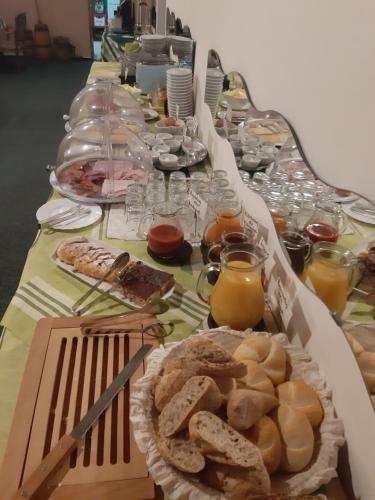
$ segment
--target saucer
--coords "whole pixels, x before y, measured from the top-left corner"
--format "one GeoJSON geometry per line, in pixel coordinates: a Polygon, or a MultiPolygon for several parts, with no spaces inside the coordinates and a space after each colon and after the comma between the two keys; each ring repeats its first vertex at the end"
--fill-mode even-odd
{"type": "Polygon", "coordinates": [[[185,240],[182,246],[178,252],[173,255],[169,255],[162,257],[156,254],[147,246],[147,251],[150,256],[157,262],[166,265],[177,265],[181,266],[189,262],[192,254],[193,249],[190,243],[185,240]]]}

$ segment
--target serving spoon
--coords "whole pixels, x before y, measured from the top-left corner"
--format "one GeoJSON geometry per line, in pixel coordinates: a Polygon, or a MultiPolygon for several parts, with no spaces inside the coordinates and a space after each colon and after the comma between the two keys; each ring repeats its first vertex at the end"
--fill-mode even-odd
{"type": "Polygon", "coordinates": [[[119,278],[123,272],[125,268],[128,264],[130,259],[130,256],[128,252],[123,252],[115,259],[110,268],[101,279],[96,282],[89,290],[72,305],[71,309],[72,313],[78,315],[83,313],[83,311],[87,310],[87,306],[80,311],[78,311],[79,306],[107,279],[110,274],[114,272],[119,278]]]}

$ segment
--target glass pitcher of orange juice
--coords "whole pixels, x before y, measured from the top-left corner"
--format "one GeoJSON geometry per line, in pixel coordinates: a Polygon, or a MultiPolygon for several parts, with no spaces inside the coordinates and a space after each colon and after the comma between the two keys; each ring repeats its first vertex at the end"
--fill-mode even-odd
{"type": "Polygon", "coordinates": [[[307,269],[306,285],[315,292],[331,311],[341,315],[345,309],[348,295],[350,294],[358,279],[358,269],[357,260],[351,252],[340,246],[333,243],[325,242],[316,242],[312,248],[312,259],[311,263],[307,269]]]}
{"type": "Polygon", "coordinates": [[[210,304],[211,314],[215,322],[220,326],[227,325],[234,329],[241,330],[257,325],[263,317],[265,308],[265,301],[262,283],[261,273],[265,257],[264,252],[259,252],[255,249],[248,251],[228,248],[221,251],[221,262],[207,264],[200,274],[197,284],[197,293],[202,300],[210,304]],[[207,293],[209,273],[214,271],[219,272],[218,278],[210,294],[207,293]]]}
{"type": "Polygon", "coordinates": [[[222,235],[225,230],[240,231],[243,229],[242,220],[242,206],[239,202],[231,200],[227,200],[225,201],[221,201],[215,204],[213,216],[204,229],[201,245],[201,249],[204,263],[208,262],[208,256],[209,248],[214,244],[221,242],[222,235]]]}

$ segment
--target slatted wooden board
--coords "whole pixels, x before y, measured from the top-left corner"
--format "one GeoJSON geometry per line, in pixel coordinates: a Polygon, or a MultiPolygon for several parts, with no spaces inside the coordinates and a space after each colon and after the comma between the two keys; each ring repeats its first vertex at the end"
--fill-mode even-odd
{"type": "MultiPolygon", "coordinates": [[[[84,336],[79,329],[82,318],[56,318],[42,320],[38,323],[31,347],[19,395],[0,478],[1,499],[9,498],[19,487],[63,435],[70,431],[144,342],[157,346],[159,342],[155,338],[139,333],[123,333],[99,336],[84,336]]],[[[87,434],[81,452],[73,454],[70,459],[69,470],[59,486],[52,494],[53,499],[70,499],[74,498],[95,500],[128,498],[132,500],[154,498],[154,486],[147,469],[144,456],[140,453],[134,440],[129,417],[129,396],[132,385],[145,371],[144,362],[125,387],[113,401],[111,406],[103,413],[98,422],[87,434]]],[[[125,326],[132,328],[156,321],[152,316],[136,314],[132,323],[125,326]]]]}

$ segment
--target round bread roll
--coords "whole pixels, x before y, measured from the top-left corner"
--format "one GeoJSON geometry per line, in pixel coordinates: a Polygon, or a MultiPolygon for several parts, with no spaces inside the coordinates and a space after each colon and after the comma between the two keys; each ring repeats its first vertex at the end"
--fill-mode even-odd
{"type": "Polygon", "coordinates": [[[238,387],[244,386],[247,388],[260,391],[265,392],[273,396],[275,392],[274,387],[271,381],[267,376],[263,368],[256,361],[248,360],[241,361],[246,365],[247,371],[246,376],[239,379],[237,379],[238,383],[238,387]]]}
{"type": "Polygon", "coordinates": [[[239,361],[250,360],[255,361],[260,364],[274,385],[278,385],[284,381],[286,377],[286,353],[283,347],[276,341],[271,338],[263,336],[250,336],[243,340],[243,341],[234,352],[233,357],[239,361]]]}
{"type": "Polygon", "coordinates": [[[353,335],[348,332],[346,332],[345,335],[352,350],[355,356],[358,357],[364,350],[363,346],[360,343],[353,335]]]}
{"type": "Polygon", "coordinates": [[[357,358],[359,366],[366,384],[371,394],[375,393],[375,352],[364,351],[357,358]]]}
{"type": "Polygon", "coordinates": [[[233,428],[241,431],[248,429],[263,416],[277,406],[278,402],[277,398],[266,393],[249,389],[237,389],[231,393],[227,406],[227,412],[228,422],[233,428]]]}
{"type": "Polygon", "coordinates": [[[235,351],[233,355],[234,358],[240,361],[247,360],[252,360],[261,363],[267,356],[270,350],[271,346],[271,338],[264,336],[249,336],[242,341],[235,351]]]}
{"type": "Polygon", "coordinates": [[[309,420],[313,428],[319,426],[323,417],[323,409],[316,393],[312,387],[307,384],[301,379],[294,379],[279,385],[276,390],[280,404],[284,403],[304,413],[309,420]]]}
{"type": "Polygon", "coordinates": [[[274,419],[281,435],[282,445],[282,449],[280,467],[284,472],[300,472],[310,461],[313,453],[314,443],[314,436],[311,424],[304,413],[286,404],[282,404],[274,411],[274,419]]]}
{"type": "Polygon", "coordinates": [[[281,439],[279,431],[274,421],[269,416],[263,416],[260,420],[255,423],[250,429],[244,432],[244,436],[257,446],[260,450],[264,463],[269,474],[271,474],[278,469],[281,459],[282,448],[281,447],[281,439]]]}

